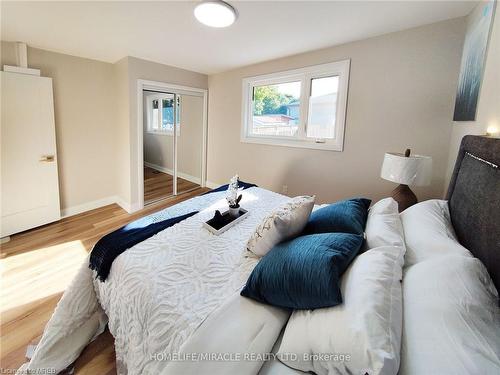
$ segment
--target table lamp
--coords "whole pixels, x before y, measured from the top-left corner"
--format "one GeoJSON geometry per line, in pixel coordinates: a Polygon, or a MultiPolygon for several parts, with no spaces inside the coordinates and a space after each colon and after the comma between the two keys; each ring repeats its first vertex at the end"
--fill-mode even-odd
{"type": "Polygon", "coordinates": [[[418,202],[417,198],[408,185],[422,186],[426,186],[430,184],[432,173],[432,158],[428,156],[416,155],[409,156],[411,152],[408,148],[404,154],[390,152],[385,154],[384,160],[382,165],[381,174],[381,178],[400,184],[391,193],[392,198],[397,201],[400,213],[407,208],[418,202]]]}

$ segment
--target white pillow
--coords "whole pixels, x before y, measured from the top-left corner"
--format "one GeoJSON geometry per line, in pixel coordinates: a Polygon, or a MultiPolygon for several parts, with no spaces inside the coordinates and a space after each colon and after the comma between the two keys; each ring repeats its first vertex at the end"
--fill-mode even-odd
{"type": "Polygon", "coordinates": [[[407,269],[403,278],[404,324],[400,374],[408,375],[419,374],[453,375],[466,374],[500,374],[500,310],[498,306],[498,295],[484,265],[477,258],[458,256],[436,257],[419,263],[407,269]]]}
{"type": "Polygon", "coordinates": [[[257,374],[263,363],[266,356],[272,349],[288,319],[290,314],[289,310],[260,303],[248,298],[242,297],[238,292],[215,310],[209,314],[207,318],[180,347],[180,355],[189,355],[193,353],[227,353],[227,360],[176,360],[165,362],[162,371],[148,373],[152,375],[160,374],[195,375],[207,374],[222,375],[257,374]],[[254,355],[254,360],[245,359],[243,353],[254,355]],[[230,361],[229,355],[235,359],[230,361]]]}
{"type": "Polygon", "coordinates": [[[365,232],[366,236],[365,249],[369,249],[381,246],[398,246],[405,248],[403,227],[401,221],[398,209],[398,203],[392,198],[386,198],[377,202],[369,209],[365,232]]]}
{"type": "Polygon", "coordinates": [[[403,226],[406,245],[405,266],[410,266],[419,262],[436,256],[449,255],[455,255],[472,256],[470,252],[458,242],[451,223],[450,215],[447,201],[441,200],[427,200],[412,206],[401,213],[400,215],[403,226]]]}
{"type": "Polygon", "coordinates": [[[328,206],[331,204],[315,204],[313,207],[312,212],[317,211],[317,210],[328,206]]]}
{"type": "Polygon", "coordinates": [[[372,249],[358,256],[342,277],[341,289],[343,297],[343,303],[334,307],[312,310],[298,310],[294,311],[286,327],[279,351],[282,356],[281,361],[292,368],[304,371],[311,371],[317,374],[363,374],[367,371],[370,375],[381,374],[396,374],[398,370],[402,322],[402,297],[401,286],[403,251],[401,247],[388,246],[372,249]],[[344,360],[335,357],[335,355],[350,355],[344,360]],[[297,360],[290,356],[285,353],[292,353],[297,356],[297,360]],[[333,355],[329,358],[320,357],[324,354],[333,355]],[[311,354],[318,357],[304,357],[311,354]]]}
{"type": "Polygon", "coordinates": [[[279,243],[292,238],[300,234],[306,225],[313,207],[315,197],[305,196],[300,196],[295,198],[283,205],[266,217],[260,225],[259,225],[247,244],[247,250],[260,257],[266,255],[269,250],[279,243]]]}

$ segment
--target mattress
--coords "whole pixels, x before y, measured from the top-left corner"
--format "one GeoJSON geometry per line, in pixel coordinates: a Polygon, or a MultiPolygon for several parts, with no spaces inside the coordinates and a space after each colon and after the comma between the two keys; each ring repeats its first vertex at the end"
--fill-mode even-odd
{"type": "MultiPolygon", "coordinates": [[[[267,215],[291,198],[264,189],[253,187],[243,191],[240,205],[249,211],[248,217],[218,237],[202,227],[202,223],[212,217],[216,209],[225,209],[227,205],[224,191],[197,197],[167,209],[172,217],[180,212],[201,210],[198,214],[162,231],[122,253],[114,261],[109,275],[104,283],[96,279],[94,272],[89,270],[87,261],[64,294],[47,326],[30,362],[23,366],[22,370],[43,371],[47,370],[59,372],[72,363],[91,339],[102,331],[107,320],[110,331],[115,339],[117,370],[118,374],[159,374],[167,370],[167,366],[203,323],[215,310],[222,314],[235,308],[229,302],[241,290],[258,259],[246,253],[246,244],[256,228],[267,215]]],[[[272,315],[276,324],[274,337],[254,342],[274,342],[288,315],[273,308],[261,307],[262,312],[260,321],[249,319],[249,324],[255,322],[257,328],[272,315]]],[[[214,319],[210,327],[216,331],[225,324],[224,319],[214,319]]]]}
{"type": "MultiPolygon", "coordinates": [[[[212,217],[214,210],[227,208],[224,192],[198,197],[206,200],[206,208],[195,215],[167,229],[127,250],[116,259],[106,282],[94,281],[99,302],[109,319],[109,329],[114,337],[118,372],[132,374],[158,374],[192,334],[209,315],[243,287],[250,273],[257,262],[257,258],[245,256],[246,243],[264,217],[291,198],[267,190],[255,187],[243,191],[241,205],[250,212],[249,216],[231,229],[217,236],[202,228],[202,223],[212,217]]],[[[199,205],[198,201],[190,202],[199,205]]]]}

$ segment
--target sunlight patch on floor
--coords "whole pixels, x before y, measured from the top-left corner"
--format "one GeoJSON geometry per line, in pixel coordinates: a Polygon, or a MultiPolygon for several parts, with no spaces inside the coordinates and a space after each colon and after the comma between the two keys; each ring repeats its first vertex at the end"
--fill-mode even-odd
{"type": "Polygon", "coordinates": [[[0,294],[0,312],[4,312],[15,308],[24,306],[28,309],[32,305],[45,298],[64,291],[71,281],[85,260],[88,254],[81,241],[77,240],[35,250],[8,257],[0,260],[1,289],[0,294]]]}

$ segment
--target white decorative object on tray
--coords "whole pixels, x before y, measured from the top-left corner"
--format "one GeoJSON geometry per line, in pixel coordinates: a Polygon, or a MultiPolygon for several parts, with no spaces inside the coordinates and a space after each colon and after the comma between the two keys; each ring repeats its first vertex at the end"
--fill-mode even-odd
{"type": "Polygon", "coordinates": [[[239,216],[239,212],[240,207],[239,203],[242,198],[241,194],[238,195],[239,189],[239,178],[237,174],[231,178],[226,194],[226,199],[229,205],[229,209],[228,213],[230,217],[235,218],[239,216]]]}
{"type": "MultiPolygon", "coordinates": [[[[231,220],[225,225],[219,228],[213,227],[213,226],[209,224],[215,219],[211,219],[206,222],[203,222],[203,227],[204,227],[211,232],[216,235],[219,235],[227,230],[247,217],[248,217],[249,213],[248,211],[242,208],[240,208],[240,216],[231,220]]],[[[226,211],[221,214],[223,218],[227,218],[228,221],[230,215],[229,211],[226,211]]]]}

